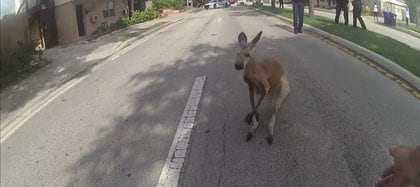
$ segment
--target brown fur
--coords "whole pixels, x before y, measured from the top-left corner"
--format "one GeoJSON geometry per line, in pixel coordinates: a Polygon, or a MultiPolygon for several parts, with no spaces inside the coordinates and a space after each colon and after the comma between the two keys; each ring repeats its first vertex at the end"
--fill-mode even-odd
{"type": "Polygon", "coordinates": [[[273,130],[275,122],[275,116],[282,103],[289,92],[289,85],[286,71],[283,68],[277,60],[273,58],[264,58],[260,60],[257,60],[250,54],[255,45],[259,40],[262,34],[262,30],[250,43],[247,43],[247,38],[244,32],[239,34],[238,39],[242,50],[238,54],[235,64],[235,68],[238,70],[244,69],[243,79],[248,84],[249,90],[250,100],[252,111],[246,116],[245,121],[252,124],[246,139],[247,142],[254,136],[254,132],[258,124],[258,114],[257,110],[262,101],[266,97],[273,101],[275,111],[272,115],[268,126],[269,128],[269,135],[267,138],[269,144],[271,145],[273,138],[273,130]],[[257,104],[255,104],[254,93],[259,97],[257,104]]]}

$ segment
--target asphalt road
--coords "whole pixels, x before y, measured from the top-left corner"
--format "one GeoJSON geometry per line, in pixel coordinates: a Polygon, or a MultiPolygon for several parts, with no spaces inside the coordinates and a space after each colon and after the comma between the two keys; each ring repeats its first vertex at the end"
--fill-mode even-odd
{"type": "Polygon", "coordinates": [[[420,145],[420,102],[394,82],[353,57],[306,33],[294,35],[290,27],[276,19],[239,7],[231,7],[226,9],[203,11],[191,16],[168,31],[162,31],[156,36],[101,67],[38,112],[12,135],[1,144],[1,186],[156,186],[195,77],[206,75],[207,79],[200,107],[198,121],[193,132],[186,161],[179,180],[179,186],[372,186],[379,174],[390,162],[390,158],[386,153],[389,146],[397,144],[420,145]],[[249,127],[242,123],[242,119],[249,110],[247,87],[233,65],[238,50],[237,35],[244,30],[251,38],[261,29],[264,34],[255,51],[262,55],[269,55],[279,59],[289,73],[291,91],[277,116],[273,145],[269,146],[265,140],[267,133],[265,126],[268,120],[267,108],[263,107],[261,119],[262,123],[256,132],[256,137],[246,144],[245,137],[249,127]]]}

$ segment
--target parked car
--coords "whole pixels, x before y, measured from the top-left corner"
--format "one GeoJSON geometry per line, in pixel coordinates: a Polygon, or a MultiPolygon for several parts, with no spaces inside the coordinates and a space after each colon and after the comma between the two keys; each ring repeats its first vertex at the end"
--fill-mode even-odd
{"type": "Polygon", "coordinates": [[[257,5],[262,5],[262,1],[260,0],[253,0],[253,4],[254,6],[257,5]]]}
{"type": "Polygon", "coordinates": [[[237,3],[237,5],[243,5],[241,6],[245,5],[246,0],[238,0],[237,3]]]}
{"type": "Polygon", "coordinates": [[[214,9],[221,8],[229,6],[229,2],[228,4],[227,0],[211,0],[210,2],[204,5],[205,9],[214,9]]]}
{"type": "Polygon", "coordinates": [[[250,6],[254,5],[254,1],[252,0],[246,0],[245,3],[245,5],[250,6]]]}

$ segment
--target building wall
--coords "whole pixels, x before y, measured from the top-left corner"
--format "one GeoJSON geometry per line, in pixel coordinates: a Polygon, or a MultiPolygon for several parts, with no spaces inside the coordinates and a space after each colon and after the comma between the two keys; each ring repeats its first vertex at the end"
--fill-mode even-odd
{"type": "Polygon", "coordinates": [[[128,7],[127,0],[74,0],[72,1],[64,0],[59,1],[59,6],[56,5],[56,14],[57,30],[60,44],[66,43],[78,40],[82,37],[79,37],[77,20],[76,13],[76,6],[82,5],[83,13],[83,22],[85,30],[85,35],[83,37],[92,35],[99,27],[104,26],[108,26],[112,23],[116,22],[120,17],[128,16],[128,7]],[[113,1],[114,16],[105,17],[103,11],[108,1],[113,1]]]}
{"type": "Polygon", "coordinates": [[[17,41],[28,42],[27,31],[28,31],[26,25],[27,27],[28,22],[27,17],[26,15],[7,15],[9,16],[5,16],[0,20],[1,36],[1,49],[10,48],[15,48],[18,46],[17,41]]]}
{"type": "Polygon", "coordinates": [[[126,16],[128,16],[128,7],[127,0],[112,0],[113,4],[114,14],[113,16],[105,17],[103,11],[107,1],[101,0],[86,0],[88,1],[83,1],[83,6],[87,8],[87,10],[84,15],[84,22],[85,26],[86,34],[89,35],[93,34],[99,27],[107,25],[109,26],[110,24],[115,22],[120,18],[126,16]],[[96,21],[94,21],[94,17],[97,17],[96,21]]]}
{"type": "Polygon", "coordinates": [[[77,40],[79,37],[77,24],[76,17],[76,12],[75,7],[72,2],[64,4],[55,7],[55,11],[56,21],[57,28],[58,40],[60,44],[66,43],[77,40]]]}
{"type": "Polygon", "coordinates": [[[33,19],[30,23],[28,27],[29,29],[29,36],[30,40],[36,44],[39,48],[43,49],[45,45],[44,46],[44,41],[42,39],[39,26],[39,20],[37,19],[33,19]]]}
{"type": "Polygon", "coordinates": [[[391,12],[395,14],[396,14],[397,18],[395,19],[400,20],[404,20],[406,7],[404,6],[397,5],[392,3],[381,1],[381,3],[382,11],[386,11],[391,12]]]}

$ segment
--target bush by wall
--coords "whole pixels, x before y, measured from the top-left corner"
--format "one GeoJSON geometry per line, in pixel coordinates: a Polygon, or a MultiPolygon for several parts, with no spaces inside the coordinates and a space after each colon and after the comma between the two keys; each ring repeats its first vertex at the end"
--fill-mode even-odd
{"type": "Polygon", "coordinates": [[[184,0],[152,0],[153,4],[153,8],[154,7],[159,10],[165,9],[169,9],[171,8],[176,9],[178,10],[183,8],[186,3],[186,1],[184,0]]]}
{"type": "Polygon", "coordinates": [[[131,25],[144,22],[150,20],[157,18],[159,14],[158,10],[155,8],[150,8],[143,11],[134,11],[130,20],[128,17],[119,18],[115,23],[111,23],[108,27],[98,27],[98,29],[93,33],[101,35],[117,30],[128,27],[130,25],[131,25]]]}
{"type": "Polygon", "coordinates": [[[41,53],[35,50],[35,44],[27,44],[18,48],[10,49],[6,48],[1,50],[0,63],[1,67],[0,72],[0,87],[1,89],[5,87],[14,81],[15,81],[34,68],[31,62],[36,55],[41,55],[41,53]]]}

